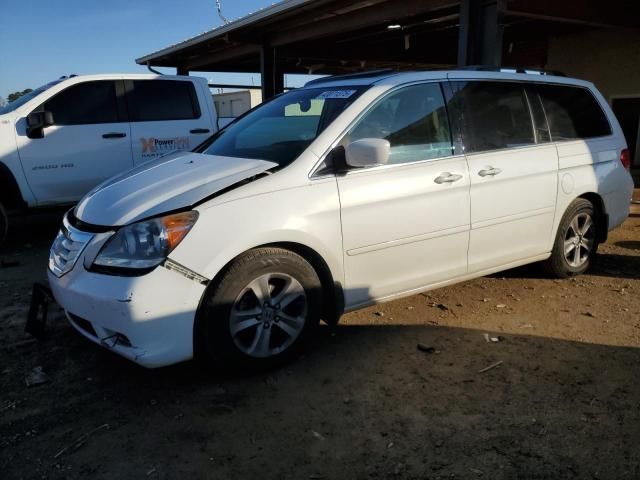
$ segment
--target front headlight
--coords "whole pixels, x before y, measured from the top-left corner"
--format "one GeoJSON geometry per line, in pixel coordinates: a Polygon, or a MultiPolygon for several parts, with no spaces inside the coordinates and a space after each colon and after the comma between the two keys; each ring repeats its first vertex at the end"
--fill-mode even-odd
{"type": "Polygon", "coordinates": [[[147,220],[120,228],[113,237],[107,241],[94,261],[93,266],[103,267],[136,269],[150,269],[162,263],[184,238],[196,222],[199,214],[195,211],[190,211],[147,220]]]}

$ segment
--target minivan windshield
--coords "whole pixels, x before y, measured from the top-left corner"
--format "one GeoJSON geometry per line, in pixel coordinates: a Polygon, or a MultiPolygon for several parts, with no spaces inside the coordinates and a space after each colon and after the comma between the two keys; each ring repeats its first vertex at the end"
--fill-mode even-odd
{"type": "Polygon", "coordinates": [[[294,161],[317,137],[341,113],[360,95],[366,90],[367,86],[349,86],[347,87],[324,87],[297,89],[276,97],[244,115],[216,134],[196,150],[205,154],[266,160],[278,163],[282,168],[294,161]]]}
{"type": "Polygon", "coordinates": [[[37,88],[30,92],[26,94],[21,96],[15,100],[0,108],[0,114],[8,113],[13,111],[27,102],[53,86],[61,82],[64,79],[59,79],[50,82],[42,86],[37,88]]]}

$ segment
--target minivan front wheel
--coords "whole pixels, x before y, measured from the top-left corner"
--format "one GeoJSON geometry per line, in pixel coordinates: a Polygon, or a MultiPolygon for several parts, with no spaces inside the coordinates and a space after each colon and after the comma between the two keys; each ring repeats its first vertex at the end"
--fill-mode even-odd
{"type": "Polygon", "coordinates": [[[211,364],[228,369],[256,370],[274,367],[298,354],[319,322],[322,303],[321,282],[313,267],[301,256],[288,250],[277,248],[260,248],[248,252],[235,260],[227,269],[206,296],[196,329],[197,354],[211,364]]]}
{"type": "Polygon", "coordinates": [[[594,258],[598,245],[596,218],[596,213],[592,203],[585,199],[577,199],[569,207],[565,213],[559,226],[551,257],[546,261],[547,268],[555,277],[565,278],[583,273],[588,269],[594,258]]]}

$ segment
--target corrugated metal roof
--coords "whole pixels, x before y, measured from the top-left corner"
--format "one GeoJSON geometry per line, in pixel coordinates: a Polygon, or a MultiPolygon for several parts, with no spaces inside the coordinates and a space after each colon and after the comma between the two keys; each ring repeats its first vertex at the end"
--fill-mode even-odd
{"type": "Polygon", "coordinates": [[[136,63],[143,65],[159,57],[170,54],[187,47],[196,45],[201,42],[222,36],[234,30],[255,22],[278,15],[282,13],[296,8],[304,4],[309,3],[316,0],[283,0],[279,2],[218,27],[165,48],[136,59],[136,63]]]}

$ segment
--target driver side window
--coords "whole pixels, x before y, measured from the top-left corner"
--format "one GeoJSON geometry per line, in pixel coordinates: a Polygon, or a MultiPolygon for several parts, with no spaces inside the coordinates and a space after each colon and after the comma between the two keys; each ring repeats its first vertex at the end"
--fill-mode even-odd
{"type": "Polygon", "coordinates": [[[387,139],[391,144],[388,164],[400,164],[444,157],[452,155],[452,143],[444,99],[439,82],[409,86],[398,90],[388,95],[381,100],[358,121],[341,142],[344,147],[354,141],[366,138],[387,139]]]}
{"type": "Polygon", "coordinates": [[[105,81],[101,80],[80,83],[70,86],[45,102],[39,109],[51,111],[56,125],[78,125],[125,122],[119,115],[114,81],[105,81]]]}

